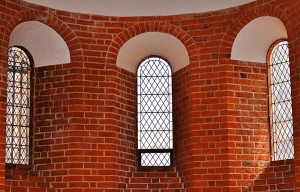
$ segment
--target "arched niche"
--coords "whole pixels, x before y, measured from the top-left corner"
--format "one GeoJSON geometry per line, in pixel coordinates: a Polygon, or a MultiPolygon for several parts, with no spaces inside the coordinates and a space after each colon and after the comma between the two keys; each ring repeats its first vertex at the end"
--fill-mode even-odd
{"type": "Polygon", "coordinates": [[[54,65],[59,64],[70,63],[70,52],[67,45],[60,35],[54,30],[48,26],[40,22],[34,21],[28,21],[22,23],[15,27],[10,36],[9,46],[21,46],[27,49],[31,54],[34,60],[35,67],[54,65]]]}
{"type": "Polygon", "coordinates": [[[287,39],[287,32],[285,27],[281,20],[277,18],[269,16],[264,16],[255,19],[242,28],[242,29],[238,34],[234,42],[232,49],[231,55],[231,59],[236,60],[264,63],[266,63],[267,53],[272,43],[273,43],[277,40],[282,39],[287,39]]]}
{"type": "Polygon", "coordinates": [[[186,66],[190,63],[188,52],[182,42],[175,37],[171,35],[165,33],[157,32],[147,32],[136,36],[127,41],[121,48],[118,54],[117,59],[117,66],[131,72],[135,73],[137,69],[138,64],[145,58],[149,56],[154,55],[160,56],[168,60],[172,66],[173,72],[175,72],[180,69],[186,66]]]}

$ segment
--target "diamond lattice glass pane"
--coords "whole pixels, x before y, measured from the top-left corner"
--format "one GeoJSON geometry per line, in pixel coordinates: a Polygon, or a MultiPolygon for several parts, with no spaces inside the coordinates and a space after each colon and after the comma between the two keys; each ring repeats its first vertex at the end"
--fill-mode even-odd
{"type": "MultiPolygon", "coordinates": [[[[163,59],[156,57],[152,57],[143,61],[138,68],[137,86],[138,116],[138,150],[159,150],[172,149],[173,145],[172,100],[172,72],[169,64],[163,59]]],[[[147,156],[148,161],[153,163],[145,163],[149,166],[156,166],[154,162],[159,160],[160,155],[165,153],[143,153],[145,158],[147,156]]],[[[164,163],[157,166],[170,166],[164,163]]]]}
{"type": "Polygon", "coordinates": [[[171,154],[169,153],[141,153],[141,166],[170,166],[171,164],[171,154]]]}
{"type": "Polygon", "coordinates": [[[147,130],[151,131],[160,130],[172,130],[170,119],[171,118],[169,114],[165,113],[157,114],[159,113],[142,113],[140,114],[141,118],[141,121],[139,122],[141,126],[141,130],[147,130]]]}
{"type": "Polygon", "coordinates": [[[171,139],[170,136],[169,131],[141,131],[140,134],[140,141],[142,144],[142,148],[145,149],[170,149],[170,143],[171,139]]]}
{"type": "Polygon", "coordinates": [[[30,66],[29,59],[25,52],[21,49],[17,47],[11,47],[8,51],[8,58],[7,95],[7,104],[6,127],[6,163],[23,164],[29,164],[29,141],[30,111],[30,83],[30,66]]]}
{"type": "Polygon", "coordinates": [[[293,117],[292,110],[291,91],[290,74],[289,59],[289,55],[288,44],[286,40],[277,44],[272,51],[270,57],[270,84],[271,110],[272,140],[273,145],[272,160],[277,161],[277,160],[292,159],[294,158],[293,131],[293,117]]]}

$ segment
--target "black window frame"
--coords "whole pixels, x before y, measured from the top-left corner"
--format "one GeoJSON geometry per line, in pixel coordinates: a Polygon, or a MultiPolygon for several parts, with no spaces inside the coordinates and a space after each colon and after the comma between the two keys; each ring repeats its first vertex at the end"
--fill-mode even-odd
{"type": "Polygon", "coordinates": [[[138,145],[139,140],[139,136],[137,135],[137,150],[138,167],[141,168],[149,168],[153,167],[164,168],[168,168],[173,166],[174,164],[174,142],[175,144],[174,135],[174,121],[173,102],[173,72],[172,67],[169,61],[166,59],[160,56],[155,55],[151,55],[143,59],[139,64],[137,68],[136,74],[136,89],[137,87],[136,93],[137,99],[136,97],[137,103],[137,119],[136,123],[137,127],[137,134],[139,133],[139,125],[138,119],[139,111],[139,107],[138,96],[139,98],[138,90],[139,88],[138,81],[139,75],[138,77],[138,72],[142,63],[149,59],[153,58],[157,58],[158,59],[163,60],[163,62],[167,63],[170,70],[171,88],[171,102],[170,104],[172,109],[171,113],[172,119],[172,130],[170,131],[172,135],[172,148],[164,149],[139,149],[139,143],[138,145]],[[142,154],[145,153],[169,153],[170,155],[170,164],[168,165],[142,165],[142,154]]]}
{"type": "MultiPolygon", "coordinates": [[[[288,63],[288,68],[290,71],[289,51],[288,43],[288,39],[280,39],[276,41],[270,46],[270,47],[268,51],[267,60],[267,64],[268,96],[268,107],[269,119],[270,141],[270,151],[271,161],[277,161],[290,159],[294,159],[295,151],[294,153],[293,128],[293,121],[292,100],[292,96],[290,92],[290,96],[289,94],[290,100],[286,100],[278,102],[275,102],[274,99],[273,94],[277,94],[272,91],[272,86],[276,85],[276,84],[273,83],[273,77],[271,72],[272,68],[274,65],[278,65],[286,63],[288,63]],[[278,124],[288,122],[288,120],[291,124],[291,126],[290,130],[292,135],[289,138],[291,145],[292,143],[292,148],[289,152],[285,151],[282,151],[278,156],[277,151],[277,147],[281,144],[277,144],[278,140],[275,138],[281,136],[275,132],[277,132],[276,128],[273,128],[278,124]],[[274,107],[275,104],[279,104],[284,102],[290,102],[290,106],[291,119],[282,121],[275,122],[273,117],[273,113],[276,113],[274,107]],[[272,60],[271,62],[273,52],[277,49],[280,44],[286,44],[288,53],[287,54],[288,60],[281,61],[281,63],[272,63],[272,60]],[[292,158],[286,158],[286,156],[292,156],[292,158]]],[[[289,83],[290,89],[291,92],[291,83],[290,72],[289,70],[289,79],[285,81],[276,81],[277,85],[279,84],[282,83],[289,83]]],[[[288,142],[287,140],[286,143],[288,142]]]]}
{"type": "MultiPolygon", "coordinates": [[[[18,168],[15,166],[19,165],[26,166],[32,165],[33,161],[32,159],[32,155],[33,149],[32,150],[33,145],[33,141],[32,137],[33,133],[33,125],[34,105],[34,62],[33,58],[31,54],[25,47],[17,45],[13,45],[8,48],[8,60],[9,58],[9,51],[11,48],[15,48],[19,49],[23,52],[24,52],[26,56],[29,61],[29,66],[30,74],[29,72],[30,78],[29,77],[30,85],[30,94],[29,103],[30,101],[29,108],[29,113],[30,117],[28,118],[29,122],[29,127],[28,125],[29,132],[27,136],[28,138],[28,150],[26,156],[28,157],[27,162],[28,163],[20,163],[20,160],[18,160],[18,163],[11,162],[7,162],[7,156],[6,158],[7,149],[5,152],[5,162],[7,167],[12,168],[18,168]]],[[[7,86],[8,84],[8,79],[9,65],[8,63],[7,78],[7,86]]],[[[6,119],[7,117],[7,107],[6,109],[6,119]]],[[[6,143],[6,147],[8,145],[7,141],[6,143]]],[[[7,131],[6,133],[6,138],[7,136],[7,131]]],[[[6,103],[7,105],[7,100],[6,103]]],[[[7,122],[6,125],[7,127],[7,122]]]]}

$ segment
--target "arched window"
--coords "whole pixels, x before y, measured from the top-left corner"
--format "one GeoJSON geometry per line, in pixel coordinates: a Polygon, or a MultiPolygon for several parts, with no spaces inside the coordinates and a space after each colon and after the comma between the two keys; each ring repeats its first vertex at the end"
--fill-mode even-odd
{"type": "Polygon", "coordinates": [[[7,102],[6,125],[6,163],[17,164],[29,164],[30,156],[30,136],[31,114],[31,67],[30,56],[25,49],[17,47],[10,47],[8,50],[8,65],[7,88],[7,102]]]}
{"type": "Polygon", "coordinates": [[[173,161],[173,128],[172,105],[172,71],[170,66],[167,61],[159,57],[150,57],[146,59],[139,65],[137,73],[137,90],[138,112],[138,156],[140,166],[171,166],[173,161]]]}
{"type": "Polygon", "coordinates": [[[294,159],[293,130],[293,118],[292,109],[291,90],[290,73],[289,50],[287,41],[280,41],[274,43],[269,52],[269,65],[268,69],[269,73],[269,102],[270,124],[271,135],[272,155],[272,160],[275,161],[287,159],[294,159]]]}

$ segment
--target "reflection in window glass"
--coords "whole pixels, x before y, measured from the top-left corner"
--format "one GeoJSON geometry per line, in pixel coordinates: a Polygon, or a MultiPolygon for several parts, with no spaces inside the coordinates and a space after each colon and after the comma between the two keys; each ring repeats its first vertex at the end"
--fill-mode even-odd
{"type": "Polygon", "coordinates": [[[170,65],[164,60],[158,57],[150,57],[142,62],[138,69],[137,76],[137,89],[138,111],[138,140],[139,162],[140,166],[171,166],[172,162],[173,136],[172,102],[172,73],[170,65]]]}
{"type": "Polygon", "coordinates": [[[288,159],[294,159],[293,130],[293,122],[292,107],[291,92],[290,71],[289,52],[288,45],[287,41],[282,41],[274,46],[271,52],[270,57],[270,64],[269,68],[270,84],[270,117],[271,121],[270,123],[272,134],[272,160],[274,161],[288,159]]]}
{"type": "Polygon", "coordinates": [[[29,164],[29,138],[30,116],[30,62],[28,57],[25,52],[21,49],[17,47],[11,47],[8,51],[8,65],[7,88],[7,103],[6,126],[6,163],[19,164],[29,164]]]}

